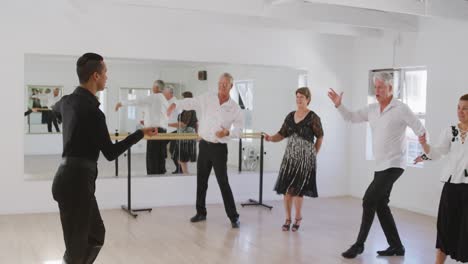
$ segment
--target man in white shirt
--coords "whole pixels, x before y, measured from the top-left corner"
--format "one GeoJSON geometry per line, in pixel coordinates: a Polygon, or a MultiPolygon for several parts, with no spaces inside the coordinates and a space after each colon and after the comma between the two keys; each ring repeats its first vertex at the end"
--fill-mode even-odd
{"type": "MultiPolygon", "coordinates": [[[[176,103],[177,99],[174,95],[174,91],[172,87],[166,87],[163,92],[163,93],[168,101],[168,104],[171,105],[174,103],[176,103]]],[[[178,114],[177,111],[173,111],[169,117],[168,118],[168,123],[170,124],[177,123],[178,114]]],[[[176,169],[173,173],[174,174],[182,173],[182,170],[177,157],[172,158],[172,159],[176,169]]],[[[177,128],[169,126],[168,127],[167,133],[177,133],[177,128]]],[[[172,140],[173,141],[168,142],[172,147],[170,148],[175,148],[176,141],[172,140]]]]}
{"type": "Polygon", "coordinates": [[[199,125],[198,132],[201,139],[199,146],[199,156],[197,162],[197,197],[196,204],[197,214],[189,220],[192,222],[197,222],[206,220],[207,211],[205,206],[206,194],[208,186],[208,179],[213,167],[222,195],[226,212],[231,222],[232,228],[240,228],[239,215],[237,212],[233,195],[228,181],[227,166],[228,151],[227,146],[228,141],[232,138],[240,138],[243,125],[243,116],[240,107],[230,97],[230,91],[233,85],[233,78],[228,72],[221,75],[218,84],[218,94],[207,94],[193,98],[188,98],[178,101],[169,107],[168,113],[171,113],[176,108],[183,110],[196,110],[199,117],[199,125]]]}
{"type": "MultiPolygon", "coordinates": [[[[144,127],[158,127],[158,133],[166,133],[168,124],[167,111],[168,103],[166,98],[163,94],[162,91],[165,85],[161,79],[154,82],[151,95],[141,98],[117,103],[115,110],[118,111],[123,106],[137,106],[143,108],[144,116],[144,127]]],[[[147,173],[148,175],[159,174],[165,174],[166,172],[165,161],[167,153],[166,152],[166,146],[167,142],[162,140],[147,140],[146,163],[147,173]]]]}
{"type": "Polygon", "coordinates": [[[57,113],[51,109],[61,98],[60,93],[60,89],[58,88],[54,88],[52,94],[50,89],[46,89],[45,94],[40,94],[31,96],[31,98],[35,98],[39,99],[41,103],[41,107],[46,109],[42,109],[42,114],[46,116],[45,117],[47,124],[48,132],[52,132],[52,124],[53,124],[56,130],[56,132],[60,132],[60,129],[58,125],[57,113]]]}
{"type": "Polygon", "coordinates": [[[376,252],[381,256],[401,256],[405,255],[405,249],[400,239],[396,225],[388,204],[393,184],[403,173],[406,166],[406,128],[410,127],[418,137],[426,133],[423,125],[407,105],[393,97],[393,76],[385,71],[374,74],[375,95],[378,102],[363,108],[356,112],[351,112],[341,103],[343,93],[338,94],[331,88],[328,95],[344,119],[353,123],[369,122],[372,132],[373,151],[376,162],[376,168],[373,181],[368,188],[363,198],[363,212],[361,225],[357,241],[346,251],[341,254],[346,258],[354,258],[363,252],[365,243],[376,212],[390,247],[385,250],[376,252]]]}
{"type": "MultiPolygon", "coordinates": [[[[166,98],[168,102],[168,105],[172,105],[172,104],[177,102],[177,98],[174,95],[174,90],[172,87],[168,87],[166,86],[163,91],[163,93],[166,98]]],[[[177,122],[177,111],[175,111],[171,113],[172,114],[168,117],[168,121],[169,123],[173,123],[177,122]]],[[[168,127],[167,132],[170,133],[171,133],[177,130],[176,128],[172,127],[168,127]]]]}

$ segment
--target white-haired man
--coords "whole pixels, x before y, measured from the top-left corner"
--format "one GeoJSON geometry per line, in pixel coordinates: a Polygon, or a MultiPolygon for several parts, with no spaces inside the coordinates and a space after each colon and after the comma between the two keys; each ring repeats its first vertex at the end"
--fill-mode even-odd
{"type": "Polygon", "coordinates": [[[354,258],[364,251],[364,246],[376,212],[389,245],[386,250],[376,252],[381,256],[402,256],[406,253],[402,243],[392,214],[388,204],[393,185],[403,173],[406,166],[406,160],[405,155],[406,151],[405,136],[406,127],[410,127],[416,135],[421,136],[425,134],[426,130],[420,121],[407,105],[393,97],[393,75],[387,72],[376,72],[373,78],[377,103],[371,104],[355,112],[349,111],[342,103],[343,93],[338,94],[332,88],[327,94],[344,119],[353,123],[369,122],[372,133],[373,152],[375,157],[376,167],[373,181],[369,186],[363,198],[363,214],[359,234],[355,243],[341,255],[346,258],[354,258]]]}
{"type": "Polygon", "coordinates": [[[211,93],[192,98],[188,98],[178,101],[170,106],[168,110],[169,115],[177,108],[183,110],[196,110],[199,117],[199,125],[198,132],[201,139],[199,145],[199,156],[197,162],[197,182],[196,215],[189,220],[195,222],[205,221],[207,213],[205,203],[208,186],[208,178],[213,168],[221,191],[226,213],[231,222],[233,228],[240,228],[239,215],[236,209],[234,198],[228,181],[227,168],[228,151],[227,144],[231,138],[240,138],[243,125],[243,116],[239,105],[230,98],[230,91],[233,86],[233,77],[228,73],[224,73],[219,78],[217,94],[211,93]]]}
{"type": "MultiPolygon", "coordinates": [[[[161,80],[156,80],[153,84],[152,91],[153,93],[148,96],[134,100],[130,100],[116,103],[115,110],[116,112],[123,106],[133,106],[142,107],[144,114],[144,127],[156,127],[158,133],[167,133],[168,121],[167,112],[168,102],[166,97],[162,92],[166,84],[161,80]]],[[[159,140],[147,140],[146,161],[147,175],[162,174],[166,174],[166,169],[165,162],[167,141],[159,140]]]]}
{"type": "MultiPolygon", "coordinates": [[[[172,126],[171,124],[179,123],[178,122],[178,115],[177,111],[174,111],[168,118],[169,125],[168,126],[167,133],[178,133],[177,127],[172,126]]],[[[166,98],[168,102],[168,105],[173,105],[171,104],[176,103],[177,99],[174,95],[174,89],[168,85],[167,85],[163,91],[163,93],[166,98]]],[[[176,169],[171,173],[176,174],[182,173],[182,169],[179,163],[179,158],[177,157],[171,157],[171,159],[172,159],[176,169]]],[[[172,140],[174,141],[166,142],[170,145],[170,149],[171,155],[173,150],[176,146],[176,141],[172,140]]]]}

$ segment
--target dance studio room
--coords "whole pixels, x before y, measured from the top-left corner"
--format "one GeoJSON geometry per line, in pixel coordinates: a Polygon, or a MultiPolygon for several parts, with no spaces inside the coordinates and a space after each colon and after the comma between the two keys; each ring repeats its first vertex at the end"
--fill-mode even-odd
{"type": "Polygon", "coordinates": [[[5,119],[0,140],[0,264],[179,264],[218,263],[417,264],[468,263],[468,144],[464,144],[468,133],[468,18],[468,0],[102,0],[21,0],[0,2],[1,65],[5,119]]]}

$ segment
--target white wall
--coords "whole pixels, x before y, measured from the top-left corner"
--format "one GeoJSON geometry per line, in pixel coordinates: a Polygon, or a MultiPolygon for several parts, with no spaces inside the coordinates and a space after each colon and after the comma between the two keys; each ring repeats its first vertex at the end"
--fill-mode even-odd
{"type": "MultiPolygon", "coordinates": [[[[356,51],[355,58],[355,64],[350,69],[355,76],[352,93],[345,93],[345,103],[355,109],[365,105],[366,101],[368,82],[368,71],[372,69],[409,66],[427,66],[428,73],[427,92],[427,117],[426,122],[427,128],[432,138],[437,139],[441,130],[457,121],[456,108],[460,96],[468,92],[466,84],[466,62],[468,58],[468,24],[452,21],[423,21],[422,32],[417,34],[403,34],[395,50],[395,64],[393,64],[393,47],[394,35],[388,34],[379,39],[356,39],[355,44],[356,51]]],[[[442,184],[439,180],[441,167],[444,161],[426,163],[422,169],[409,167],[396,183],[391,196],[391,205],[430,215],[436,215],[437,211],[442,184]]],[[[362,197],[373,176],[373,161],[365,161],[365,125],[350,126],[350,146],[348,155],[350,159],[350,191],[353,196],[362,197]]]]}
{"type": "MultiPolygon", "coordinates": [[[[347,37],[316,35],[304,32],[251,26],[236,27],[231,25],[215,24],[198,24],[194,21],[186,21],[182,15],[174,17],[172,12],[163,13],[156,9],[110,7],[97,5],[92,8],[76,9],[70,6],[71,1],[48,0],[44,1],[25,0],[4,2],[0,11],[0,34],[2,38],[2,47],[0,51],[0,70],[2,74],[2,92],[9,95],[3,106],[12,113],[8,129],[4,129],[0,138],[1,177],[0,194],[0,213],[10,213],[56,211],[57,207],[51,196],[51,181],[38,182],[24,181],[23,170],[24,139],[23,130],[24,95],[24,53],[78,55],[90,51],[101,53],[107,57],[197,61],[211,61],[246,64],[279,65],[309,70],[314,97],[312,106],[322,118],[326,135],[324,146],[319,158],[319,193],[324,196],[347,194],[346,175],[346,132],[342,123],[327,100],[326,91],[327,86],[342,87],[350,86],[351,75],[348,67],[351,63],[353,41],[347,37]]],[[[195,178],[158,178],[134,179],[135,205],[194,204],[195,178]]],[[[97,198],[103,208],[116,208],[125,202],[125,180],[103,180],[97,180],[97,198]]],[[[254,177],[240,177],[231,179],[237,201],[256,195],[258,178],[254,177]]],[[[259,105],[265,112],[280,105],[286,114],[290,110],[282,104],[292,107],[292,94],[287,97],[284,93],[284,100],[278,100],[278,105],[259,105]]],[[[265,178],[265,191],[270,198],[281,198],[270,191],[275,179],[275,175],[265,178]]],[[[264,118],[271,118],[271,124],[267,130],[274,131],[278,128],[284,115],[268,116],[264,118]]],[[[212,183],[207,201],[220,203],[221,197],[212,183]]],[[[282,95],[284,91],[271,91],[282,95]]]]}

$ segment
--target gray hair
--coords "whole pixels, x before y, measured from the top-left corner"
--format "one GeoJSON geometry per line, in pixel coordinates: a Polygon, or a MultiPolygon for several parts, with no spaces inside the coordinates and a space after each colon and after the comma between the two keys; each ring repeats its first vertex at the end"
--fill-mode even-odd
{"type": "Polygon", "coordinates": [[[374,85],[377,79],[378,80],[383,81],[385,85],[390,86],[393,88],[394,79],[392,74],[389,72],[385,72],[381,71],[383,72],[376,72],[373,76],[373,81],[374,85]]]}
{"type": "Polygon", "coordinates": [[[158,86],[160,90],[163,90],[165,88],[165,84],[164,81],[160,80],[156,80],[153,85],[156,86],[158,86]]]}
{"type": "Polygon", "coordinates": [[[221,77],[222,79],[223,77],[228,79],[232,85],[233,83],[233,76],[229,73],[226,72],[222,74],[221,77]]]}
{"type": "Polygon", "coordinates": [[[173,95],[174,93],[174,88],[168,85],[168,86],[164,88],[164,90],[169,92],[169,93],[173,95]]]}

